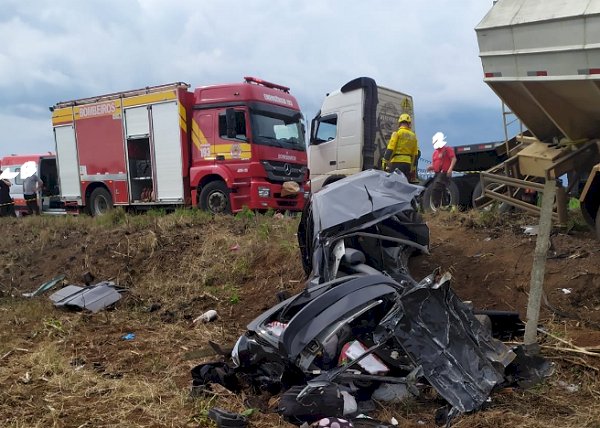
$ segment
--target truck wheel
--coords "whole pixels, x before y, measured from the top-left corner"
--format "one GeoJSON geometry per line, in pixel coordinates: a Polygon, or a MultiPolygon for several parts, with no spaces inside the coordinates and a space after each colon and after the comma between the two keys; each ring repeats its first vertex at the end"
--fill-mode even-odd
{"type": "Polygon", "coordinates": [[[113,202],[112,197],[109,191],[102,187],[98,187],[92,191],[89,200],[88,209],[90,216],[98,216],[103,215],[113,208],[113,202]]]}
{"type": "Polygon", "coordinates": [[[200,192],[200,207],[204,210],[208,211],[214,214],[231,214],[231,208],[229,196],[229,190],[223,181],[214,181],[205,185],[200,192]]]}
{"type": "Polygon", "coordinates": [[[439,209],[458,205],[459,201],[459,193],[457,185],[451,180],[449,185],[442,194],[441,205],[437,206],[432,199],[433,195],[433,181],[426,187],[421,200],[422,207],[425,212],[435,212],[439,209]]]}
{"type": "MultiPolygon", "coordinates": [[[[494,206],[497,207],[498,213],[506,213],[511,211],[512,206],[504,202],[494,202],[491,204],[489,204],[482,208],[475,202],[482,194],[482,189],[481,182],[479,182],[473,191],[472,200],[472,204],[474,208],[486,210],[491,210],[494,206]]],[[[481,202],[478,204],[481,205],[481,202]]]]}
{"type": "Polygon", "coordinates": [[[457,186],[459,193],[459,198],[458,205],[463,209],[472,208],[472,199],[473,191],[476,186],[479,182],[479,174],[466,174],[462,176],[453,177],[452,180],[457,186]]]}

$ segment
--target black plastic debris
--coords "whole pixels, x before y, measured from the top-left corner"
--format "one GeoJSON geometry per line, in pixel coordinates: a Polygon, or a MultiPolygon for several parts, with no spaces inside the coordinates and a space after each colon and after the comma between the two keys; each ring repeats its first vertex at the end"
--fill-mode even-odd
{"type": "Polygon", "coordinates": [[[333,417],[340,418],[346,415],[355,415],[358,409],[356,400],[348,391],[342,391],[338,385],[332,384],[323,384],[300,398],[298,398],[304,387],[296,386],[283,393],[279,401],[278,412],[287,420],[298,425],[305,422],[311,423],[327,417],[333,417]]]}
{"type": "Polygon", "coordinates": [[[191,394],[193,396],[198,396],[212,391],[210,384],[218,384],[233,392],[238,392],[242,389],[240,383],[233,369],[225,363],[221,362],[213,362],[196,366],[191,371],[193,380],[191,394]]]}
{"type": "Polygon", "coordinates": [[[118,289],[115,283],[104,281],[91,286],[82,287],[74,285],[69,285],[54,293],[49,297],[54,303],[55,307],[64,307],[74,309],[84,309],[95,313],[112,305],[121,299],[120,291],[124,290],[118,289]]]}
{"type": "Polygon", "coordinates": [[[244,415],[238,414],[224,410],[220,408],[214,408],[208,410],[208,417],[215,422],[218,428],[237,427],[248,427],[248,420],[244,415]]]}
{"type": "Polygon", "coordinates": [[[550,376],[554,373],[554,367],[553,363],[538,355],[531,355],[527,353],[524,346],[517,346],[512,349],[516,357],[508,367],[506,371],[506,381],[509,386],[515,385],[521,388],[529,388],[539,383],[550,376]]]}
{"type": "Polygon", "coordinates": [[[91,283],[95,278],[95,276],[89,271],[87,271],[82,274],[82,279],[84,283],[85,284],[89,286],[91,283]]]}

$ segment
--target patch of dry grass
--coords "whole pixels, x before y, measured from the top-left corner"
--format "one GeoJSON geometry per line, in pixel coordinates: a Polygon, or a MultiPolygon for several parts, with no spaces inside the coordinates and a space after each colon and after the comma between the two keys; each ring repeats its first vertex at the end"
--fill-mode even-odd
{"type": "Polygon", "coordinates": [[[168,369],[155,373],[152,379],[136,376],[113,378],[88,367],[74,365],[67,349],[56,343],[51,343],[21,358],[16,368],[14,364],[0,370],[0,377],[5,386],[0,403],[0,415],[12,415],[5,419],[5,426],[21,424],[31,426],[60,426],[66,423],[70,426],[76,426],[87,423],[91,426],[117,426],[128,420],[128,426],[183,425],[191,415],[191,411],[186,405],[186,393],[177,387],[168,369]],[[174,419],[180,423],[173,424],[174,419]]]}

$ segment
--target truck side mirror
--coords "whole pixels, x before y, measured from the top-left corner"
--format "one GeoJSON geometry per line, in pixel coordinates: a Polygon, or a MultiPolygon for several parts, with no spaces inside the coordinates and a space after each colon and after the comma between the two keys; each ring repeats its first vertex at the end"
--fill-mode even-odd
{"type": "Polygon", "coordinates": [[[227,137],[230,138],[236,138],[237,133],[236,130],[237,129],[236,118],[235,110],[232,108],[227,108],[225,114],[226,112],[226,125],[227,137]]]}
{"type": "Polygon", "coordinates": [[[310,136],[309,143],[312,144],[310,145],[315,144],[315,139],[317,127],[319,116],[314,117],[311,122],[310,136]]]}

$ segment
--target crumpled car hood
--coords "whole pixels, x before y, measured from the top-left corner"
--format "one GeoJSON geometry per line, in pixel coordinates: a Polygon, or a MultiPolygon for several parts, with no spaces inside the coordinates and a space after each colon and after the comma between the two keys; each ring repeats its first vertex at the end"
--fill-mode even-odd
{"type": "Polygon", "coordinates": [[[459,300],[450,287],[450,278],[448,274],[432,286],[422,285],[409,289],[399,297],[401,310],[394,329],[394,335],[399,344],[414,363],[422,368],[423,375],[445,400],[461,412],[468,412],[478,409],[485,401],[494,387],[504,381],[504,370],[515,357],[514,353],[503,343],[491,337],[474,316],[472,310],[459,300]]]}

